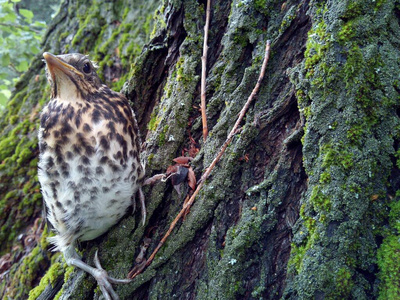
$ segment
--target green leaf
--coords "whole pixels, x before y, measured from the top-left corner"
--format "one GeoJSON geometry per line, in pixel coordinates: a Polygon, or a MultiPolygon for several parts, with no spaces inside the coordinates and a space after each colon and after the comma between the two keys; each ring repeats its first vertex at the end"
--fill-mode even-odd
{"type": "Polygon", "coordinates": [[[12,3],[4,2],[2,3],[1,4],[1,11],[4,13],[14,13],[15,15],[13,8],[14,7],[12,3]]]}
{"type": "Polygon", "coordinates": [[[12,23],[16,21],[16,17],[15,13],[9,13],[7,14],[2,17],[3,21],[4,22],[8,22],[12,23]]]}
{"type": "Polygon", "coordinates": [[[3,109],[7,102],[8,101],[8,97],[5,96],[2,92],[1,90],[0,93],[0,109],[3,109]]]}
{"type": "Polygon", "coordinates": [[[4,53],[1,57],[1,66],[6,67],[10,64],[10,57],[9,53],[4,53]]]}
{"type": "Polygon", "coordinates": [[[22,73],[23,72],[27,70],[29,65],[27,61],[23,60],[25,61],[21,61],[17,67],[16,66],[17,71],[22,73]]]}
{"type": "Polygon", "coordinates": [[[32,11],[25,9],[19,9],[19,13],[27,19],[28,22],[29,20],[29,23],[32,19],[34,15],[32,11]]]}
{"type": "Polygon", "coordinates": [[[39,53],[40,49],[37,47],[33,45],[33,46],[30,47],[30,49],[31,53],[35,54],[39,53]]]}
{"type": "Polygon", "coordinates": [[[32,25],[32,26],[40,28],[46,28],[47,26],[45,22],[41,21],[35,21],[32,25]]]}
{"type": "Polygon", "coordinates": [[[1,91],[0,89],[0,94],[4,95],[7,99],[11,96],[11,91],[7,89],[2,89],[1,91]]]}
{"type": "Polygon", "coordinates": [[[20,2],[22,0],[11,0],[11,2],[16,3],[20,2]]]}
{"type": "Polygon", "coordinates": [[[5,38],[9,33],[14,34],[15,30],[13,30],[11,23],[9,26],[5,26],[5,25],[0,26],[0,32],[3,38],[5,38]]]}

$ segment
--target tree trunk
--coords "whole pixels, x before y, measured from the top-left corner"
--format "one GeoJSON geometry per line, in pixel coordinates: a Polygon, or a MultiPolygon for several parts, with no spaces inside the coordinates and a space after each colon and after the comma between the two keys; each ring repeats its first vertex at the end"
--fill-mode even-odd
{"type": "MultiPolygon", "coordinates": [[[[267,39],[272,41],[270,61],[261,88],[238,133],[207,181],[189,212],[174,230],[151,264],[129,284],[115,287],[122,299],[399,299],[400,293],[399,188],[399,127],[400,2],[396,1],[211,1],[207,70],[207,111],[209,135],[205,143],[202,137],[200,102],[200,77],[206,1],[94,1],[70,0],[64,2],[43,40],[43,50],[55,53],[76,52],[87,53],[100,64],[99,73],[107,84],[117,90],[122,87],[136,113],[145,145],[146,176],[164,173],[175,157],[197,153],[191,164],[198,180],[224,142],[249,94],[257,82],[267,39]]],[[[9,299],[53,299],[98,299],[100,293],[93,278],[79,270],[66,266],[60,255],[52,252],[45,238],[49,231],[41,225],[41,199],[36,172],[38,150],[36,132],[40,110],[49,98],[43,63],[39,55],[33,59],[30,69],[17,84],[17,89],[1,117],[0,165],[1,221],[0,296],[9,299]]],[[[181,208],[189,188],[184,181],[179,195],[168,180],[145,188],[148,219],[145,226],[141,225],[140,208],[128,215],[103,236],[79,246],[83,259],[91,264],[97,248],[104,268],[114,277],[124,278],[134,265],[146,238],[151,240],[146,257],[152,252],[181,208]]]]}

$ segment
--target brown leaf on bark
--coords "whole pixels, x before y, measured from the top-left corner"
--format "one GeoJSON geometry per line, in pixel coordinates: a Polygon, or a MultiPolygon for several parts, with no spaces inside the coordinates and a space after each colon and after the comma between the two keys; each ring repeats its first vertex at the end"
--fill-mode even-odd
{"type": "Polygon", "coordinates": [[[192,145],[191,145],[188,152],[189,156],[194,158],[200,150],[196,146],[192,145]]]}
{"type": "Polygon", "coordinates": [[[249,162],[249,154],[248,153],[246,154],[242,157],[239,158],[239,161],[245,161],[246,163],[249,162]]]}
{"type": "Polygon", "coordinates": [[[177,172],[173,175],[171,177],[171,182],[173,185],[177,185],[181,183],[186,180],[186,179],[188,175],[188,168],[181,166],[178,165],[177,168],[177,172]]]}
{"type": "Polygon", "coordinates": [[[179,196],[181,195],[181,184],[177,184],[179,185],[173,185],[173,187],[179,196]]]}
{"type": "Polygon", "coordinates": [[[171,165],[167,168],[166,175],[168,176],[172,174],[177,172],[178,170],[178,165],[171,165]]]}
{"type": "Polygon", "coordinates": [[[195,174],[192,168],[193,167],[189,167],[188,172],[188,183],[191,189],[194,190],[195,190],[196,186],[196,179],[195,174]]]}
{"type": "Polygon", "coordinates": [[[194,159],[190,157],[181,156],[179,157],[175,157],[177,158],[173,159],[173,161],[179,164],[187,164],[194,159]]]}

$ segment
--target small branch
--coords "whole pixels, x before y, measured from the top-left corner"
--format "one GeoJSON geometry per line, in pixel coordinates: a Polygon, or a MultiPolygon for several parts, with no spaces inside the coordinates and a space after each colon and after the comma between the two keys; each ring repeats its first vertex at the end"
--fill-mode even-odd
{"type": "Polygon", "coordinates": [[[208,45],[207,47],[208,38],[208,34],[210,19],[210,0],[207,0],[206,15],[206,21],[204,29],[203,57],[201,58],[202,62],[201,87],[201,111],[202,115],[203,135],[203,140],[206,141],[208,134],[207,118],[206,111],[206,73],[207,57],[208,45]]]}
{"type": "Polygon", "coordinates": [[[223,145],[214,159],[210,165],[202,176],[200,182],[192,195],[187,202],[185,200],[183,207],[171,224],[167,232],[161,240],[151,255],[143,266],[140,270],[133,274],[128,274],[129,277],[133,279],[135,277],[147,266],[150,265],[155,256],[159,250],[163,245],[170,234],[175,227],[177,223],[186,213],[194,202],[195,198],[205,183],[211,172],[222,156],[228,146],[231,142],[234,136],[238,130],[239,126],[255,96],[259,90],[262,81],[264,77],[269,58],[270,52],[270,40],[267,40],[264,59],[261,69],[259,77],[255,86],[253,90],[242,109],[236,122],[223,145]]]}

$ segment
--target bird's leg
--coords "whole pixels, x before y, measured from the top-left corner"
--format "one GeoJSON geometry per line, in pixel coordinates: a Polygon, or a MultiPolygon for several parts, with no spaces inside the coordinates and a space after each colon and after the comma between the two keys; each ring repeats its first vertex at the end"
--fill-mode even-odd
{"type": "Polygon", "coordinates": [[[129,283],[133,280],[127,279],[117,279],[110,277],[107,273],[101,266],[98,256],[97,250],[95,256],[94,261],[96,268],[90,266],[82,261],[71,244],[63,253],[66,261],[68,265],[72,265],[81,269],[92,275],[96,280],[106,300],[117,300],[120,298],[117,294],[113,289],[111,284],[122,284],[129,283]]]}
{"type": "Polygon", "coordinates": [[[140,202],[141,206],[141,211],[143,226],[145,225],[146,217],[146,212],[145,201],[145,197],[141,187],[140,187],[138,191],[139,195],[140,202]]]}

